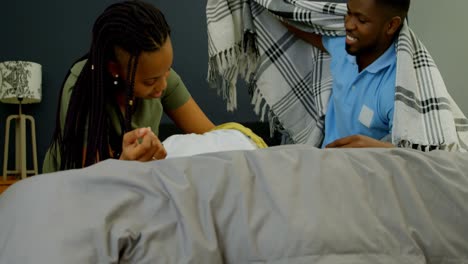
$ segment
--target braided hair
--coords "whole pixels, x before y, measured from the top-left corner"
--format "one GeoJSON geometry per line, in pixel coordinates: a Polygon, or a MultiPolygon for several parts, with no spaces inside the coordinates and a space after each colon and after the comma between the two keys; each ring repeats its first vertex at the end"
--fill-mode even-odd
{"type": "MultiPolygon", "coordinates": [[[[87,56],[87,60],[74,86],[70,99],[64,127],[62,132],[60,118],[60,99],[57,113],[53,144],[58,144],[58,149],[61,156],[60,170],[84,167],[111,157],[111,149],[117,153],[121,151],[123,134],[131,129],[131,118],[135,104],[133,97],[135,78],[139,57],[142,52],[150,52],[160,50],[170,34],[170,29],[162,12],[153,6],[140,0],[129,0],[109,5],[97,19],[93,27],[92,43],[87,56]],[[111,127],[109,115],[106,110],[106,104],[115,100],[114,95],[117,89],[124,89],[126,93],[125,117],[122,125],[122,134],[117,136],[118,140],[111,142],[112,134],[118,133],[111,127]],[[115,48],[120,48],[130,55],[127,67],[127,77],[125,82],[120,82],[120,88],[113,83],[113,77],[108,71],[107,66],[108,62],[116,60],[115,48]],[[86,150],[84,164],[83,162],[83,150],[86,150]]],[[[62,86],[61,96],[64,91],[62,86]]]]}

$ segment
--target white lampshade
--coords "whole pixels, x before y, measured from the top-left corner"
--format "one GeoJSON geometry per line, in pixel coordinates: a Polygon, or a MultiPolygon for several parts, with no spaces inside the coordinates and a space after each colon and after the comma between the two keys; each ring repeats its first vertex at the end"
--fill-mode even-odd
{"type": "Polygon", "coordinates": [[[37,103],[41,101],[41,94],[42,72],[40,64],[34,62],[22,61],[7,61],[0,63],[0,101],[4,103],[19,104],[21,99],[21,104],[37,103]]]}

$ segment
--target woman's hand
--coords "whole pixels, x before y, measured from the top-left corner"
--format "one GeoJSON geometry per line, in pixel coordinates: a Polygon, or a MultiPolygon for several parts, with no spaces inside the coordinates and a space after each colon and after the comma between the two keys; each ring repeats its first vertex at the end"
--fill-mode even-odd
{"type": "Polygon", "coordinates": [[[130,160],[147,161],[163,159],[166,157],[167,153],[164,147],[158,137],[152,132],[150,128],[139,128],[132,131],[125,133],[123,137],[121,160],[130,160]]]}
{"type": "Polygon", "coordinates": [[[395,146],[391,144],[392,143],[382,141],[375,139],[362,135],[354,135],[350,136],[335,140],[335,141],[328,144],[325,148],[390,148],[395,146]]]}

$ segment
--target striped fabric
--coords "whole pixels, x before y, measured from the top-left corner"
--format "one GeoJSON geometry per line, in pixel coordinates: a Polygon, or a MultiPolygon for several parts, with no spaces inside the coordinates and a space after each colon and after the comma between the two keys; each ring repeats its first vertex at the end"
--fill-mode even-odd
{"type": "MultiPolygon", "coordinates": [[[[282,132],[286,139],[285,143],[298,143],[319,146],[323,139],[324,119],[332,85],[332,79],[329,66],[330,60],[329,56],[294,36],[278,20],[283,20],[303,30],[329,36],[337,36],[344,35],[343,18],[347,11],[345,1],[330,2],[306,0],[208,0],[206,8],[209,46],[209,63],[208,80],[226,98],[228,110],[236,110],[236,83],[239,75],[248,82],[253,104],[262,121],[267,118],[272,129],[282,132]]],[[[405,24],[400,33],[397,45],[397,68],[394,122],[392,134],[392,143],[399,147],[415,148],[424,151],[439,149],[464,152],[468,150],[468,121],[447,91],[441,75],[427,50],[410,28],[405,24]]]]}

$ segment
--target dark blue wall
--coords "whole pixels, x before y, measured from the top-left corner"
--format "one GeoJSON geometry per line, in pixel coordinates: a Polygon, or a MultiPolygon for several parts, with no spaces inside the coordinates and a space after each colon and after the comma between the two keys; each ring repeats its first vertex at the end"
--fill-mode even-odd
{"type": "MultiPolygon", "coordinates": [[[[58,1],[52,0],[16,0],[2,2],[0,9],[0,61],[11,60],[25,60],[39,62],[43,67],[43,101],[39,104],[27,105],[22,109],[25,113],[33,116],[36,121],[36,129],[39,166],[41,168],[44,155],[50,141],[55,124],[55,114],[60,86],[71,63],[86,52],[89,46],[91,28],[95,19],[107,5],[116,1],[104,0],[58,1]]],[[[206,1],[194,0],[147,0],[163,10],[172,29],[172,36],[175,55],[174,68],[182,77],[195,99],[215,124],[231,121],[240,122],[258,121],[253,112],[246,89],[238,90],[239,110],[232,113],[226,111],[225,102],[216,94],[216,90],[209,88],[206,82],[207,64],[207,38],[205,12],[206,1]]],[[[5,122],[8,115],[16,113],[18,109],[16,105],[0,104],[0,169],[3,169],[3,153],[5,126],[5,122]]],[[[10,161],[14,156],[13,147],[10,143],[10,161]]],[[[168,123],[169,119],[165,118],[163,122],[168,123]]]]}

